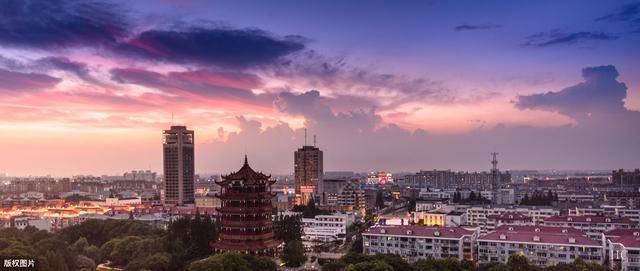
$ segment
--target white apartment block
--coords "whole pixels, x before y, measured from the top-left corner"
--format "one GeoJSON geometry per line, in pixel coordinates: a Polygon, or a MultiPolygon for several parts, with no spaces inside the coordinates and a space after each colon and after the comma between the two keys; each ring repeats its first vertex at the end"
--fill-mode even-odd
{"type": "Polygon", "coordinates": [[[609,267],[613,270],[636,271],[640,271],[640,230],[636,229],[615,229],[603,234],[603,241],[606,242],[606,246],[608,250],[609,263],[609,267]]]}
{"type": "Polygon", "coordinates": [[[467,223],[470,225],[479,227],[481,232],[486,234],[487,228],[488,216],[495,215],[509,214],[512,213],[519,214],[531,218],[533,224],[541,224],[545,218],[558,215],[560,211],[551,207],[515,207],[517,208],[505,207],[479,206],[473,206],[466,209],[467,215],[467,223]]]}
{"type": "Polygon", "coordinates": [[[587,262],[592,261],[602,264],[605,258],[604,249],[600,242],[590,239],[581,231],[574,228],[569,228],[534,226],[526,226],[504,225],[499,227],[494,231],[484,236],[478,238],[478,263],[498,262],[507,263],[510,254],[519,254],[525,256],[533,264],[541,267],[545,267],[562,263],[570,263],[579,258],[587,262]]]}
{"type": "Polygon", "coordinates": [[[628,218],[620,217],[611,217],[588,215],[581,216],[557,216],[549,217],[544,220],[543,225],[547,226],[562,227],[572,227],[580,230],[586,233],[588,237],[599,241],[602,237],[602,234],[607,231],[618,228],[622,229],[637,228],[637,224],[628,218]]]}
{"type": "Polygon", "coordinates": [[[478,231],[465,229],[460,227],[430,227],[410,225],[402,226],[389,226],[371,227],[362,234],[363,238],[363,245],[364,253],[371,255],[378,253],[396,254],[411,262],[429,257],[438,259],[450,257],[454,257],[460,260],[474,260],[475,243],[478,236],[478,231]]]}
{"type": "Polygon", "coordinates": [[[354,222],[354,216],[351,214],[333,214],[329,215],[318,215],[312,219],[304,218],[302,219],[304,235],[302,240],[309,241],[329,242],[339,240],[344,240],[347,227],[354,222]]]}
{"type": "Polygon", "coordinates": [[[629,218],[632,222],[640,223],[640,209],[630,209],[625,206],[611,205],[602,205],[598,207],[587,206],[589,207],[578,207],[569,209],[569,216],[590,215],[598,216],[617,217],[622,217],[629,218]]]}

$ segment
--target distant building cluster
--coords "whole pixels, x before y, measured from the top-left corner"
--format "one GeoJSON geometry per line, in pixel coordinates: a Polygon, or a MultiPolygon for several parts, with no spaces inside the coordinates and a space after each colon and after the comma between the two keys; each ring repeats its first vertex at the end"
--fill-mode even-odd
{"type": "Polygon", "coordinates": [[[202,178],[194,173],[195,133],[184,126],[173,126],[162,132],[163,170],[161,177],[150,171],[131,171],[119,176],[76,176],[69,178],[2,178],[0,220],[0,227],[24,228],[30,225],[50,232],[91,219],[130,219],[142,221],[159,228],[166,228],[171,221],[197,214],[213,216],[220,226],[219,239],[211,244],[211,250],[217,252],[233,251],[255,255],[278,256],[283,243],[275,237],[274,216],[302,216],[304,209],[305,218],[300,219],[303,243],[308,250],[337,249],[340,244],[353,242],[358,233],[362,233],[363,252],[367,254],[388,253],[399,255],[409,261],[430,258],[442,259],[451,257],[479,264],[498,262],[506,263],[512,254],[525,256],[534,266],[547,267],[580,259],[622,270],[640,270],[640,170],[626,170],[581,172],[499,171],[496,153],[492,153],[491,169],[483,172],[460,172],[449,170],[420,171],[413,174],[393,174],[387,171],[373,171],[360,174],[348,171],[324,172],[324,153],[315,143],[292,150],[294,155],[293,174],[280,179],[253,170],[249,165],[247,157],[239,170],[228,175],[202,178]],[[371,223],[369,228],[353,230],[365,222],[371,223]]]}

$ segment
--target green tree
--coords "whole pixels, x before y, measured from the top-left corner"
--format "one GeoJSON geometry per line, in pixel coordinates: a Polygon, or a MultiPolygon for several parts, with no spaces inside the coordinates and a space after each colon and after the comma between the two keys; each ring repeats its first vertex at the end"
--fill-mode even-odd
{"type": "Polygon", "coordinates": [[[46,255],[46,260],[44,265],[40,267],[39,268],[43,270],[47,270],[66,271],[70,270],[69,267],[66,262],[64,256],[57,252],[52,251],[48,251],[45,255],[46,255]]]}
{"type": "Polygon", "coordinates": [[[378,190],[380,191],[377,191],[375,200],[375,204],[378,209],[383,209],[384,207],[384,199],[382,191],[378,190]]]}
{"type": "Polygon", "coordinates": [[[243,254],[244,259],[248,262],[249,266],[251,266],[253,270],[270,271],[275,271],[277,270],[277,266],[275,262],[269,258],[267,257],[256,256],[245,254],[243,254]]]}
{"type": "Polygon", "coordinates": [[[277,239],[281,240],[288,243],[288,242],[297,240],[301,240],[303,229],[302,221],[300,216],[295,215],[293,216],[279,216],[275,219],[274,226],[274,233],[277,239]]]}
{"type": "Polygon", "coordinates": [[[377,254],[373,256],[374,261],[375,260],[381,261],[392,267],[393,270],[410,270],[412,269],[411,265],[406,262],[402,257],[396,254],[377,254]]]}
{"type": "Polygon", "coordinates": [[[457,192],[454,192],[453,198],[453,202],[456,203],[462,202],[461,201],[461,196],[460,192],[456,191],[457,192]]]}
{"type": "Polygon", "coordinates": [[[528,193],[527,192],[523,198],[522,200],[521,198],[520,204],[523,205],[529,205],[530,203],[530,201],[528,193]]]}
{"type": "Polygon", "coordinates": [[[499,262],[490,262],[492,263],[485,264],[480,266],[478,270],[481,271],[508,271],[510,270],[508,266],[506,264],[499,262]]]}
{"type": "Polygon", "coordinates": [[[228,252],[226,253],[214,255],[202,260],[195,261],[189,264],[186,271],[251,271],[252,269],[249,264],[241,254],[228,252]]]}
{"type": "Polygon", "coordinates": [[[75,261],[75,263],[74,265],[76,269],[86,269],[95,270],[96,268],[96,264],[94,260],[86,256],[82,255],[78,255],[75,261]]]}
{"type": "Polygon", "coordinates": [[[509,268],[509,270],[516,271],[524,271],[534,270],[538,269],[529,264],[528,260],[525,256],[517,254],[511,254],[508,259],[507,265],[509,268]]]}
{"type": "Polygon", "coordinates": [[[132,261],[126,266],[126,270],[139,270],[162,271],[166,271],[170,270],[169,268],[171,260],[171,255],[167,253],[163,252],[158,252],[148,256],[138,257],[132,261]]]}
{"type": "Polygon", "coordinates": [[[477,197],[476,199],[476,193],[473,191],[471,191],[468,199],[470,201],[476,201],[477,197]]]}
{"type": "Polygon", "coordinates": [[[345,266],[345,265],[339,262],[331,262],[324,264],[322,267],[322,271],[340,271],[344,270],[345,266]]]}
{"type": "Polygon", "coordinates": [[[345,269],[347,271],[394,271],[394,268],[393,268],[388,264],[381,260],[376,260],[378,261],[370,262],[363,262],[361,263],[348,265],[345,269]]]}
{"type": "Polygon", "coordinates": [[[281,256],[281,260],[285,263],[286,266],[291,267],[298,267],[305,263],[307,260],[302,242],[300,241],[292,241],[287,243],[284,248],[281,256]]]}
{"type": "Polygon", "coordinates": [[[352,252],[359,253],[363,253],[363,238],[361,233],[359,233],[357,234],[352,246],[349,251],[352,252]]]}
{"type": "Polygon", "coordinates": [[[407,205],[408,211],[413,212],[415,211],[416,205],[416,201],[412,199],[410,200],[409,200],[407,205]]]}

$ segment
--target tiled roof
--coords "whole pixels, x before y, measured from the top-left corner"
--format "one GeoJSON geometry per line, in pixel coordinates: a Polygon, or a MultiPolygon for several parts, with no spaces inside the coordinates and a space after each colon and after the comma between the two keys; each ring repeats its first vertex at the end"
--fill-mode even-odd
{"type": "Polygon", "coordinates": [[[614,236],[611,240],[612,243],[619,243],[623,245],[627,248],[635,248],[640,249],[640,229],[615,229],[605,233],[606,236],[614,236]]]}
{"type": "Polygon", "coordinates": [[[604,235],[610,237],[614,237],[628,235],[633,235],[634,232],[636,232],[640,231],[640,229],[630,229],[617,228],[604,232],[604,235]]]}
{"type": "Polygon", "coordinates": [[[597,241],[587,238],[583,232],[574,228],[554,227],[528,226],[516,226],[504,225],[499,227],[494,231],[477,239],[480,241],[499,241],[519,243],[546,243],[551,244],[574,245],[597,246],[601,246],[601,244],[597,241]]]}
{"type": "Polygon", "coordinates": [[[550,222],[562,222],[595,223],[608,223],[629,224],[633,224],[635,223],[628,218],[624,217],[610,217],[587,215],[582,216],[552,216],[544,219],[545,222],[549,221],[550,222]]]}
{"type": "Polygon", "coordinates": [[[474,233],[473,231],[458,227],[428,227],[413,225],[403,225],[399,226],[384,226],[372,227],[366,230],[363,234],[389,235],[408,236],[412,236],[431,237],[440,238],[459,239],[465,236],[471,235],[474,233]]]}
{"type": "Polygon", "coordinates": [[[248,161],[245,155],[245,160],[243,166],[237,172],[222,176],[222,180],[216,183],[220,184],[224,184],[234,180],[243,181],[248,184],[255,183],[260,180],[267,180],[272,176],[266,175],[261,172],[256,172],[249,166],[248,161]]]}
{"type": "MultiPolygon", "coordinates": [[[[626,247],[627,248],[635,248],[640,249],[640,235],[630,235],[632,236],[625,235],[627,236],[622,236],[613,238],[611,241],[613,243],[620,243],[626,247]]],[[[639,231],[635,233],[640,234],[639,231]]]]}
{"type": "Polygon", "coordinates": [[[488,214],[487,219],[492,219],[506,221],[529,221],[533,220],[529,217],[521,214],[515,213],[501,213],[503,214],[493,215],[489,215],[488,214]]]}

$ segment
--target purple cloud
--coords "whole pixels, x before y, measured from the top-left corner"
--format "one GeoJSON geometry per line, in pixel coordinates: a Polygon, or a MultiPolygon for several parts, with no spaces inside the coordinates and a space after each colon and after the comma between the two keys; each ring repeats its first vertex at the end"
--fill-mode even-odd
{"type": "MultiPolygon", "coordinates": [[[[236,72],[219,72],[202,70],[182,72],[171,72],[166,74],[145,70],[128,68],[130,69],[115,69],[111,70],[112,80],[124,84],[133,84],[143,86],[160,90],[167,93],[178,94],[188,94],[211,99],[224,99],[264,105],[270,105],[274,97],[270,94],[255,95],[249,88],[261,85],[260,79],[251,74],[236,72]]],[[[189,96],[180,95],[184,98],[189,96]]]]}
{"type": "Polygon", "coordinates": [[[574,44],[582,42],[598,40],[615,40],[619,38],[618,36],[612,34],[601,32],[585,32],[587,31],[566,33],[558,30],[553,30],[548,32],[541,32],[527,37],[525,43],[521,44],[526,47],[546,47],[555,45],[568,44],[574,44]]]}
{"type": "MultiPolygon", "coordinates": [[[[628,113],[632,113],[635,117],[637,112],[626,109],[624,105],[624,100],[627,94],[627,86],[623,83],[616,80],[619,74],[614,66],[610,65],[606,66],[590,67],[582,69],[582,75],[585,81],[581,83],[566,88],[556,92],[551,92],[522,96],[518,96],[515,106],[520,109],[536,109],[557,112],[570,117],[582,123],[598,119],[609,118],[613,116],[623,116],[628,113]]],[[[624,121],[624,119],[617,119],[613,121],[624,121]]]]}
{"type": "Polygon", "coordinates": [[[502,25],[490,24],[475,24],[477,25],[471,24],[463,24],[455,27],[454,26],[454,31],[466,31],[481,30],[485,30],[501,28],[503,27],[502,25]]]}
{"type": "Polygon", "coordinates": [[[3,46],[22,47],[41,49],[74,47],[79,46],[92,46],[109,44],[128,35],[128,25],[122,11],[116,5],[93,1],[74,1],[6,0],[0,6],[0,42],[3,46]]]}
{"type": "Polygon", "coordinates": [[[271,64],[285,56],[305,48],[303,39],[296,36],[289,36],[282,38],[276,37],[264,31],[256,29],[237,29],[215,28],[192,27],[186,29],[164,30],[151,30],[143,32],[131,39],[117,46],[114,51],[120,54],[137,59],[185,64],[195,64],[203,66],[215,66],[227,68],[241,68],[271,64]]]}
{"type": "Polygon", "coordinates": [[[26,73],[10,71],[5,69],[0,69],[0,93],[6,91],[12,92],[17,91],[26,91],[28,92],[37,91],[53,87],[61,81],[61,79],[44,74],[36,73],[26,73]]]}

